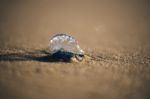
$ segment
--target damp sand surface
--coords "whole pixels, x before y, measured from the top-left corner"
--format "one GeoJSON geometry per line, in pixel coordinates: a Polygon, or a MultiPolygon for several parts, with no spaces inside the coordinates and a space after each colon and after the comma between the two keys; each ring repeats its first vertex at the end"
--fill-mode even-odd
{"type": "Polygon", "coordinates": [[[56,61],[52,61],[48,56],[47,49],[39,50],[27,49],[29,50],[15,48],[11,49],[0,50],[0,87],[1,87],[0,91],[2,99],[43,99],[41,98],[48,99],[93,99],[97,99],[101,98],[106,99],[123,99],[127,98],[136,99],[149,98],[150,68],[150,57],[149,53],[145,53],[140,50],[133,53],[131,52],[119,52],[111,50],[107,51],[97,51],[95,50],[87,53],[90,59],[86,60],[86,59],[82,61],[84,62],[74,63],[75,62],[69,63],[56,61]]]}

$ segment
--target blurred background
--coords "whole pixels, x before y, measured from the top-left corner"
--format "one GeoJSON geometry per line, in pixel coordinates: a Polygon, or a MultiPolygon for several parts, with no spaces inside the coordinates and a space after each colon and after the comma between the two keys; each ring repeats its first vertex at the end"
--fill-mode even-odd
{"type": "Polygon", "coordinates": [[[150,27],[149,29],[150,23],[150,4],[149,0],[1,0],[0,3],[0,47],[4,48],[5,47],[7,48],[13,46],[17,47],[32,48],[43,48],[48,46],[49,37],[53,36],[56,33],[62,32],[66,32],[71,35],[75,37],[83,47],[88,48],[86,47],[93,48],[103,48],[113,47],[111,48],[125,47],[129,48],[134,47],[140,47],[147,46],[150,42],[149,43],[150,33],[150,27]]]}

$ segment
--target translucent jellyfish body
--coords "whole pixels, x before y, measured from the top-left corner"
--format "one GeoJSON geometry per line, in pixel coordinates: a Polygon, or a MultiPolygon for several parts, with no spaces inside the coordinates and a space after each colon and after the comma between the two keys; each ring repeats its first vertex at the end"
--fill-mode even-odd
{"type": "Polygon", "coordinates": [[[55,58],[61,59],[68,60],[75,56],[78,60],[81,60],[81,56],[82,57],[84,56],[84,52],[80,47],[77,40],[75,40],[75,38],[69,35],[62,33],[58,34],[57,34],[53,36],[50,40],[49,45],[49,47],[52,52],[53,56],[55,56],[55,58]]]}
{"type": "Polygon", "coordinates": [[[66,34],[57,34],[53,36],[50,40],[49,46],[51,51],[54,52],[56,52],[60,50],[65,50],[63,51],[70,52],[76,54],[84,54],[84,52],[80,47],[78,44],[78,40],[77,42],[73,37],[66,34]]]}

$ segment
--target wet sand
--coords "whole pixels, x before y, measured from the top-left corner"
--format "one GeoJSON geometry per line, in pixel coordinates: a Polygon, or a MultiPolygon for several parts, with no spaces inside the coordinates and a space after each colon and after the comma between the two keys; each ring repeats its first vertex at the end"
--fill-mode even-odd
{"type": "Polygon", "coordinates": [[[116,1],[105,2],[101,1],[52,1],[47,2],[33,1],[20,1],[14,0],[13,2],[1,1],[0,5],[2,13],[0,17],[0,98],[3,99],[101,99],[149,99],[150,97],[150,49],[149,40],[150,35],[149,22],[150,24],[149,15],[149,2],[145,0],[136,2],[126,1],[122,2],[116,1]],[[80,45],[85,51],[85,53],[91,57],[92,60],[78,63],[70,63],[54,61],[44,56],[49,56],[49,50],[48,48],[49,38],[58,32],[67,32],[78,40],[80,45]]]}

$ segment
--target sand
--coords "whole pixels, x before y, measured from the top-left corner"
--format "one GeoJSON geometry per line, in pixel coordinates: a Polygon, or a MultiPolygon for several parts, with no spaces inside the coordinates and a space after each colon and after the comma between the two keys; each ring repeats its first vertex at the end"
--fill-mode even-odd
{"type": "Polygon", "coordinates": [[[115,1],[106,2],[102,1],[89,1],[91,0],[83,1],[42,1],[44,2],[36,1],[19,1],[16,0],[12,1],[1,1],[0,5],[2,13],[0,17],[0,99],[150,99],[150,47],[149,43],[150,31],[149,27],[150,23],[149,16],[149,5],[148,1],[140,1],[136,2],[126,1],[119,2],[115,1]],[[50,52],[48,46],[49,40],[54,34],[61,32],[66,32],[74,37],[78,40],[81,47],[90,58],[90,60],[77,63],[70,63],[54,61],[48,58],[50,52]]]}

